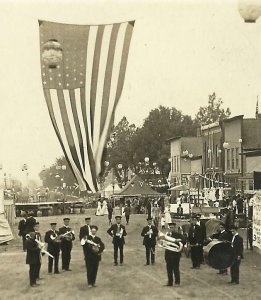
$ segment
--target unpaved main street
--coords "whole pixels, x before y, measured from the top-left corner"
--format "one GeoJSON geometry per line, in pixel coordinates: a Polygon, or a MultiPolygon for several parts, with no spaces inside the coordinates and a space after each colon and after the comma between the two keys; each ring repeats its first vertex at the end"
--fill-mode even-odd
{"type": "MultiPolygon", "coordinates": [[[[261,291],[261,255],[245,250],[245,257],[240,267],[240,285],[229,285],[230,276],[217,276],[217,271],[204,264],[200,270],[191,270],[191,261],[183,255],[181,259],[181,287],[163,287],[167,280],[164,258],[164,250],[157,248],[156,255],[156,264],[152,266],[144,266],[145,260],[145,253],[140,234],[142,227],[146,225],[146,215],[131,215],[130,224],[126,226],[127,233],[125,249],[124,266],[113,266],[113,253],[111,239],[107,234],[108,224],[107,216],[101,217],[94,216],[94,211],[91,209],[92,223],[99,226],[98,236],[104,241],[106,248],[103,254],[98,273],[97,287],[89,289],[87,286],[85,265],[82,251],[78,237],[79,229],[84,223],[84,215],[68,215],[71,219],[71,227],[76,231],[76,237],[72,254],[71,266],[72,272],[67,272],[55,275],[47,275],[47,256],[43,257],[42,262],[40,286],[35,289],[29,288],[28,267],[25,263],[25,254],[21,249],[21,241],[17,239],[11,242],[9,246],[0,246],[0,282],[1,300],[14,299],[38,299],[56,299],[89,299],[97,300],[104,299],[109,300],[128,299],[132,300],[163,299],[260,299],[261,291]]],[[[49,229],[49,222],[55,221],[62,225],[63,216],[38,218],[42,235],[49,229]]],[[[14,229],[14,234],[17,238],[17,225],[14,229]]]]}

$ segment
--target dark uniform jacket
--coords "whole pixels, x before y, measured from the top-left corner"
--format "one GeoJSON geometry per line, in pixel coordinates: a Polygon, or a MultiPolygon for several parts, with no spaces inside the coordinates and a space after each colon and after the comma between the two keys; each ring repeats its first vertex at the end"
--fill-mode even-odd
{"type": "MultiPolygon", "coordinates": [[[[181,252],[177,252],[169,250],[166,249],[165,252],[165,260],[168,261],[174,258],[181,257],[181,252]]],[[[173,233],[169,233],[168,236],[169,236],[176,239],[181,239],[181,243],[185,244],[184,243],[184,242],[182,234],[181,234],[177,232],[171,232],[173,233]]],[[[176,243],[179,244],[179,242],[176,243]]]]}
{"type": "Polygon", "coordinates": [[[196,224],[197,225],[191,225],[189,229],[188,238],[188,240],[191,245],[202,244],[202,232],[200,226],[196,224]]]}
{"type": "Polygon", "coordinates": [[[121,223],[118,230],[118,224],[113,224],[107,231],[108,234],[113,237],[112,243],[120,244],[124,244],[125,243],[125,239],[124,238],[127,234],[125,228],[121,223]],[[121,235],[120,237],[120,233],[121,231],[121,235]]]}
{"type": "Polygon", "coordinates": [[[206,228],[205,224],[201,221],[200,220],[200,225],[197,225],[200,227],[201,235],[201,240],[200,244],[203,244],[206,239],[206,228]]]}
{"type": "Polygon", "coordinates": [[[83,247],[84,251],[85,258],[88,260],[96,260],[100,261],[101,259],[101,253],[104,251],[105,247],[104,243],[102,242],[100,238],[96,236],[94,237],[90,235],[89,237],[88,235],[88,240],[93,242],[98,245],[98,247],[99,251],[97,252],[93,250],[95,246],[90,244],[86,242],[83,247]]]}
{"type": "Polygon", "coordinates": [[[90,225],[85,225],[80,228],[79,238],[80,240],[85,237],[90,235],[91,233],[90,225]]]}
{"type": "Polygon", "coordinates": [[[21,220],[20,221],[18,227],[19,232],[18,235],[21,236],[25,236],[27,234],[26,229],[26,220],[25,218],[21,220]]]}
{"type": "Polygon", "coordinates": [[[30,232],[34,232],[34,229],[33,228],[36,222],[36,219],[34,217],[30,216],[26,219],[25,230],[26,230],[26,234],[30,232]]]}
{"type": "Polygon", "coordinates": [[[38,246],[37,242],[35,242],[35,240],[29,238],[29,239],[26,240],[27,255],[26,256],[26,264],[40,264],[41,262],[41,258],[40,253],[41,251],[39,247],[38,246]]]}
{"type": "Polygon", "coordinates": [[[242,259],[243,257],[243,239],[240,235],[236,235],[233,242],[232,243],[233,250],[235,258],[237,258],[239,255],[242,259]]]}
{"type": "Polygon", "coordinates": [[[55,251],[59,252],[60,248],[60,243],[52,239],[51,236],[53,237],[57,236],[55,237],[59,236],[59,232],[57,230],[53,231],[54,230],[50,230],[46,232],[45,237],[45,243],[47,243],[48,244],[47,249],[47,251],[51,252],[55,252],[55,251]]]}
{"type": "Polygon", "coordinates": [[[143,245],[148,246],[155,246],[156,244],[156,239],[158,234],[158,230],[156,226],[152,225],[149,228],[149,225],[148,225],[144,227],[140,235],[144,237],[143,241],[143,245]],[[147,235],[147,234],[149,231],[151,227],[152,233],[151,235],[147,235]]]}

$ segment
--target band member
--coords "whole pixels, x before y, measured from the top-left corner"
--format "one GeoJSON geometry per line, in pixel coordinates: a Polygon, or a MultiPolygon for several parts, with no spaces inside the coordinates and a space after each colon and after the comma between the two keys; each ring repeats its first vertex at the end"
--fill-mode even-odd
{"type": "Polygon", "coordinates": [[[231,244],[232,244],[233,249],[234,253],[234,261],[230,267],[231,279],[230,283],[233,284],[239,284],[239,268],[241,260],[243,257],[243,239],[238,233],[238,228],[235,226],[231,226],[232,235],[233,235],[231,244]]]}
{"type": "Polygon", "coordinates": [[[73,246],[72,241],[76,239],[75,238],[74,231],[69,227],[70,217],[69,219],[68,217],[63,219],[64,223],[63,228],[62,226],[59,230],[59,233],[61,240],[62,263],[62,270],[65,271],[71,271],[71,269],[69,267],[71,258],[71,254],[72,246],[73,246]]]}
{"type": "Polygon", "coordinates": [[[18,227],[19,232],[18,235],[22,238],[23,246],[23,251],[26,251],[26,221],[27,215],[25,214],[24,218],[21,220],[20,221],[18,227]]]}
{"type": "Polygon", "coordinates": [[[85,221],[86,224],[80,228],[79,238],[80,240],[86,236],[89,236],[91,233],[91,217],[87,217],[86,216],[85,221]]]}
{"type": "Polygon", "coordinates": [[[206,239],[206,227],[204,223],[200,220],[201,216],[202,215],[198,214],[196,215],[197,223],[195,224],[199,225],[201,232],[201,237],[199,249],[200,253],[200,263],[203,263],[204,261],[203,250],[203,246],[204,242],[206,239]]]}
{"type": "Polygon", "coordinates": [[[150,260],[152,265],[155,263],[155,251],[156,239],[158,234],[158,230],[156,226],[152,225],[152,218],[147,218],[148,225],[144,227],[141,233],[141,236],[144,237],[143,242],[144,247],[145,245],[146,251],[146,265],[150,265],[150,260]]]}
{"type": "Polygon", "coordinates": [[[29,272],[30,286],[33,287],[37,287],[38,284],[36,282],[38,274],[39,266],[41,263],[41,255],[40,253],[41,251],[39,247],[37,242],[35,240],[36,234],[35,232],[31,232],[26,235],[26,247],[27,251],[26,260],[26,264],[29,264],[29,272]]]}
{"type": "Polygon", "coordinates": [[[90,235],[86,236],[85,240],[85,244],[83,246],[85,261],[87,273],[87,277],[88,287],[95,287],[95,285],[99,264],[99,263],[101,259],[101,255],[105,247],[104,244],[99,237],[95,236],[98,229],[98,227],[94,225],[91,225],[91,231],[90,235]]]}
{"type": "Polygon", "coordinates": [[[125,206],[123,212],[125,215],[126,221],[126,225],[130,224],[129,223],[130,215],[130,208],[127,203],[126,205],[125,203],[125,206]]]}
{"type": "Polygon", "coordinates": [[[25,231],[26,229],[26,234],[30,232],[33,232],[34,230],[33,228],[36,222],[36,220],[33,216],[33,212],[30,212],[28,218],[27,216],[25,227],[26,227],[25,231]]]}
{"type": "Polygon", "coordinates": [[[113,209],[111,204],[109,202],[108,207],[108,215],[109,225],[112,225],[112,219],[113,209]]]}
{"type": "Polygon", "coordinates": [[[48,256],[48,273],[52,273],[53,267],[53,260],[54,262],[54,272],[55,274],[59,274],[58,263],[59,262],[60,246],[61,241],[59,237],[59,233],[56,229],[56,224],[58,223],[50,223],[51,227],[51,230],[47,231],[45,235],[45,242],[48,244],[47,249],[47,251],[55,258],[48,256]]]}
{"type": "MultiPolygon", "coordinates": [[[[180,273],[179,266],[181,254],[181,252],[173,251],[166,249],[165,252],[165,257],[167,272],[168,278],[168,282],[166,286],[173,286],[173,274],[174,272],[175,279],[175,283],[176,285],[180,285],[180,273]]],[[[171,237],[177,240],[175,243],[179,245],[179,249],[182,250],[183,244],[183,236],[179,233],[176,230],[176,223],[169,223],[169,231],[167,234],[167,236],[171,237]]]]}
{"type": "Polygon", "coordinates": [[[112,242],[114,246],[114,265],[117,266],[118,264],[118,248],[120,252],[120,265],[123,265],[123,248],[125,243],[125,239],[124,238],[127,234],[125,228],[126,227],[121,224],[121,216],[115,216],[116,222],[116,224],[113,224],[107,231],[108,234],[113,238],[112,242]]]}
{"type": "MultiPolygon", "coordinates": [[[[42,242],[42,238],[40,233],[39,230],[39,222],[36,222],[33,227],[33,229],[35,233],[35,240],[39,240],[37,241],[42,242]]],[[[41,279],[40,276],[41,262],[38,266],[37,275],[37,280],[40,280],[41,279]]]]}
{"type": "Polygon", "coordinates": [[[196,224],[197,220],[195,216],[192,216],[191,223],[191,227],[190,225],[188,236],[188,240],[190,244],[191,248],[191,252],[192,268],[200,268],[200,264],[202,259],[201,253],[202,233],[200,226],[196,224]]]}
{"type": "Polygon", "coordinates": [[[250,250],[253,250],[253,230],[252,221],[250,221],[247,228],[247,236],[249,244],[250,250]]]}

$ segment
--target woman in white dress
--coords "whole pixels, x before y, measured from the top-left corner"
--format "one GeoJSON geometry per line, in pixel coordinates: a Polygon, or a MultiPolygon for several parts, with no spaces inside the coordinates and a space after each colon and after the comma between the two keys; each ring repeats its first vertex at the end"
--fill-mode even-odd
{"type": "Polygon", "coordinates": [[[101,206],[101,201],[99,200],[98,199],[97,206],[96,216],[101,216],[102,215],[101,206]]]}
{"type": "Polygon", "coordinates": [[[170,205],[167,205],[164,211],[165,217],[165,228],[168,228],[168,224],[172,222],[171,219],[170,209],[170,205]]]}
{"type": "Polygon", "coordinates": [[[102,215],[108,215],[108,212],[107,201],[104,199],[102,203],[101,214],[102,215]]]}

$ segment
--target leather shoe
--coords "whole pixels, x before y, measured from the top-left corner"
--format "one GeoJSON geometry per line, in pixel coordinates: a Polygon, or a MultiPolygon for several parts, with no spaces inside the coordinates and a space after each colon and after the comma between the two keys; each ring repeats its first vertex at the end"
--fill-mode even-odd
{"type": "Polygon", "coordinates": [[[66,269],[66,271],[73,271],[70,269],[66,269]]]}

